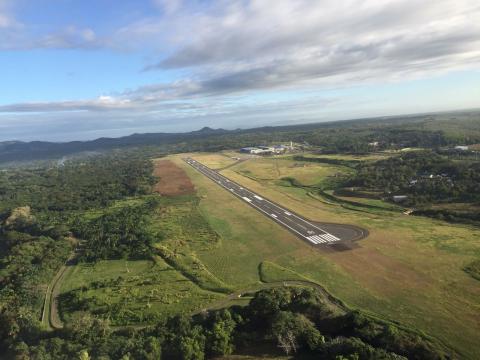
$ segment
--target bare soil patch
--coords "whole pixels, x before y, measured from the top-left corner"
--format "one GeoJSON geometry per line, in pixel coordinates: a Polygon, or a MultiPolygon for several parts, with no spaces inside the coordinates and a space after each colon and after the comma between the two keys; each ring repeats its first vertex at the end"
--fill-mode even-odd
{"type": "Polygon", "coordinates": [[[154,175],[160,179],[154,187],[154,191],[165,196],[174,196],[191,194],[195,192],[195,188],[190,179],[185,172],[185,171],[169,160],[158,160],[154,162],[154,175]]]}

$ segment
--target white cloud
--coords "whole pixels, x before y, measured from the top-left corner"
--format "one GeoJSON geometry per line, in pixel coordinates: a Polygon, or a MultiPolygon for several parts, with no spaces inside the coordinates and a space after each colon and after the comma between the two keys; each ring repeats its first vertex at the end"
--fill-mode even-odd
{"type": "Polygon", "coordinates": [[[181,8],[183,4],[183,0],[152,0],[154,4],[155,5],[162,9],[166,15],[170,15],[176,12],[181,8]]]}
{"type": "MultiPolygon", "coordinates": [[[[291,67],[292,73],[307,62],[317,68],[328,64],[349,63],[344,70],[358,71],[358,67],[373,68],[379,67],[401,72],[415,68],[423,61],[428,67],[430,61],[441,60],[444,68],[460,66],[478,60],[480,46],[480,7],[476,0],[449,0],[429,1],[407,0],[380,1],[326,0],[321,2],[276,0],[226,1],[223,7],[204,13],[183,14],[167,24],[143,23],[141,27],[153,29],[158,25],[157,32],[172,33],[170,38],[175,39],[177,49],[154,66],[161,68],[204,67],[209,66],[219,72],[226,68],[231,72],[259,69],[272,69],[281,64],[291,67]]],[[[317,77],[324,76],[321,71],[317,77]]]]}
{"type": "Polygon", "coordinates": [[[12,8],[12,1],[10,0],[0,0],[0,32],[3,28],[3,30],[8,29],[19,27],[21,25],[15,18],[12,13],[11,6],[12,8]]]}
{"type": "Polygon", "coordinates": [[[85,49],[92,48],[98,48],[105,45],[104,40],[98,39],[94,31],[89,28],[81,28],[71,25],[63,29],[54,33],[49,34],[39,38],[32,43],[32,47],[45,48],[59,48],[63,49],[74,48],[81,48],[85,49]]]}
{"type": "MultiPolygon", "coordinates": [[[[0,113],[40,112],[107,112],[126,115],[147,114],[153,119],[162,111],[162,117],[215,116],[244,112],[230,103],[242,103],[232,96],[285,89],[317,89],[351,86],[368,83],[381,83],[428,77],[464,69],[480,68],[480,5],[477,0],[321,0],[221,0],[207,4],[194,0],[152,0],[163,10],[161,15],[150,15],[116,30],[107,39],[98,37],[94,28],[68,27],[47,36],[41,36],[30,42],[32,47],[57,48],[94,48],[109,47],[119,50],[148,52],[158,60],[148,65],[146,69],[187,74],[168,83],[154,84],[136,89],[86,100],[19,104],[0,106],[0,113]]],[[[310,100],[312,111],[319,104],[310,100]]]]}
{"type": "Polygon", "coordinates": [[[12,27],[15,23],[10,17],[5,14],[0,13],[0,28],[7,28],[12,27]]]}

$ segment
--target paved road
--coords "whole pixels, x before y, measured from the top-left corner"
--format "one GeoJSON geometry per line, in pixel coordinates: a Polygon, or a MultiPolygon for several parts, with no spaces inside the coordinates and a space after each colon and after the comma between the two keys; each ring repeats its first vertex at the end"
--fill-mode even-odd
{"type": "Polygon", "coordinates": [[[326,231],[319,226],[288,210],[262,197],[250,190],[234,182],[223,176],[216,171],[211,169],[195,160],[190,158],[182,159],[198,171],[206,176],[231,193],[259,211],[274,221],[285,227],[304,240],[315,246],[333,245],[343,240],[342,239],[326,231]]]}

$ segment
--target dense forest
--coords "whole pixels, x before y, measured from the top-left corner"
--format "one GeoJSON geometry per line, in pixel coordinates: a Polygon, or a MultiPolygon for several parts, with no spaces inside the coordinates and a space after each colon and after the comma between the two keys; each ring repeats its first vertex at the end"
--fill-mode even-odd
{"type": "Polygon", "coordinates": [[[150,254],[150,247],[155,240],[159,241],[159,235],[150,233],[147,224],[149,220],[149,214],[158,206],[158,202],[155,197],[151,197],[142,202],[134,205],[121,207],[104,213],[99,216],[92,219],[81,217],[76,218],[72,228],[75,235],[79,238],[85,240],[85,247],[80,257],[89,261],[95,261],[101,259],[132,258],[135,259],[149,258],[150,254]]]}

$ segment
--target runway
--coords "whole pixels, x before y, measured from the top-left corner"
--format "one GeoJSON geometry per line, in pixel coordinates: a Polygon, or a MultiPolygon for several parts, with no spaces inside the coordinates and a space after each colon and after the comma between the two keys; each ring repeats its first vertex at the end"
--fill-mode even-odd
{"type": "Polygon", "coordinates": [[[273,221],[283,226],[304,240],[315,246],[335,245],[344,240],[350,241],[351,239],[345,239],[336,233],[335,235],[316,224],[283,207],[282,207],[246,188],[232,181],[215,171],[193,159],[185,157],[184,161],[198,171],[246,203],[262,213],[273,221]]]}

